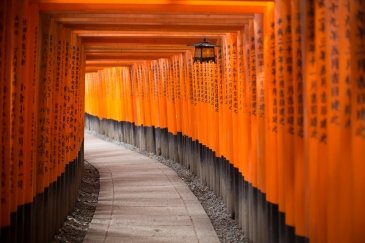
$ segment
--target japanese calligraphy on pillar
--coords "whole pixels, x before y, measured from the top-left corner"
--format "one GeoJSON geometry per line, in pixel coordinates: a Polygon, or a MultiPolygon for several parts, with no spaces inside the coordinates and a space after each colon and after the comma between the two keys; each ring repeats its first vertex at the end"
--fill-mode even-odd
{"type": "Polygon", "coordinates": [[[285,88],[284,92],[286,97],[285,102],[286,100],[286,121],[287,127],[289,134],[294,135],[294,98],[293,75],[293,65],[294,61],[293,58],[292,37],[293,33],[292,32],[292,26],[291,22],[293,17],[290,12],[285,16],[284,15],[286,25],[284,31],[285,38],[284,63],[285,68],[284,70],[285,84],[285,88]]]}
{"type": "Polygon", "coordinates": [[[246,87],[245,80],[245,71],[246,71],[244,67],[244,56],[243,35],[243,30],[242,30],[238,32],[237,41],[237,74],[238,84],[237,82],[238,88],[238,112],[241,113],[246,112],[246,102],[244,102],[245,98],[246,87]]]}
{"type": "Polygon", "coordinates": [[[21,72],[19,76],[20,80],[20,90],[18,91],[19,95],[19,107],[20,115],[19,113],[18,142],[19,149],[18,152],[18,185],[18,198],[17,200],[19,204],[24,204],[24,179],[25,173],[30,173],[27,171],[25,171],[25,163],[29,163],[25,159],[25,153],[27,150],[28,142],[25,137],[25,128],[27,120],[26,112],[28,108],[26,101],[27,97],[29,94],[29,88],[28,81],[29,77],[27,73],[29,67],[27,61],[27,37],[29,32],[28,29],[28,22],[27,18],[23,17],[22,19],[21,32],[21,42],[20,40],[21,48],[21,62],[20,60],[21,68],[21,72]]]}
{"type": "Polygon", "coordinates": [[[7,1],[2,1],[0,4],[1,7],[0,12],[0,33],[1,37],[0,42],[0,77],[2,81],[0,85],[1,90],[0,93],[0,110],[1,110],[0,114],[1,120],[0,131],[2,135],[0,139],[0,146],[1,155],[0,153],[1,167],[0,173],[1,178],[0,181],[1,205],[0,212],[2,216],[3,214],[0,226],[5,226],[10,224],[10,213],[9,208],[10,202],[9,198],[10,176],[9,170],[10,166],[10,129],[8,129],[10,125],[10,97],[11,84],[9,81],[9,73],[5,71],[10,69],[10,52],[8,47],[10,34],[9,33],[10,28],[6,28],[5,21],[7,20],[7,16],[6,12],[7,8],[7,1]]]}
{"type": "Polygon", "coordinates": [[[278,124],[283,125],[285,124],[285,89],[284,74],[285,70],[284,69],[284,54],[285,48],[284,37],[285,28],[284,19],[282,19],[286,16],[281,16],[281,15],[276,18],[275,28],[276,26],[276,31],[275,35],[276,39],[276,80],[277,84],[278,102],[277,107],[278,105],[278,124]]]}
{"type": "Polygon", "coordinates": [[[217,59],[217,63],[216,76],[220,77],[219,78],[218,87],[218,96],[217,105],[218,111],[220,111],[224,101],[223,100],[223,65],[224,65],[222,61],[223,57],[223,48],[219,48],[218,51],[217,59]]]}
{"type": "Polygon", "coordinates": [[[327,124],[327,117],[328,111],[327,102],[328,98],[327,91],[327,87],[328,83],[327,76],[326,60],[329,58],[326,52],[326,15],[326,10],[325,6],[324,1],[318,1],[315,6],[316,20],[315,30],[316,32],[316,60],[318,61],[317,70],[318,81],[316,85],[318,86],[317,97],[317,105],[319,110],[318,117],[318,122],[317,127],[319,132],[318,137],[319,142],[327,144],[328,135],[327,124]]]}
{"type": "Polygon", "coordinates": [[[16,142],[15,142],[18,137],[18,129],[17,125],[18,121],[17,116],[19,114],[18,107],[19,104],[17,102],[18,92],[20,89],[19,84],[20,84],[18,75],[19,63],[19,46],[18,42],[20,29],[20,18],[16,12],[14,17],[12,15],[13,20],[12,24],[13,24],[12,32],[13,40],[11,48],[11,58],[12,62],[11,77],[11,84],[10,88],[11,96],[11,108],[10,123],[11,131],[10,135],[11,137],[10,158],[12,162],[10,168],[10,193],[11,207],[15,207],[10,210],[14,211],[16,207],[16,192],[17,187],[16,183],[17,175],[17,164],[13,161],[17,161],[18,154],[16,142]]]}
{"type": "Polygon", "coordinates": [[[333,1],[328,1],[326,5],[327,9],[328,9],[326,18],[326,22],[328,27],[326,30],[327,34],[327,52],[329,56],[327,60],[328,77],[329,85],[328,83],[330,97],[329,101],[331,105],[330,106],[329,115],[330,113],[329,122],[335,125],[340,125],[340,101],[339,82],[340,77],[339,73],[340,65],[340,54],[339,35],[339,11],[338,0],[333,1]]]}
{"type": "Polygon", "coordinates": [[[181,98],[181,84],[180,80],[182,79],[181,74],[181,67],[180,69],[181,64],[180,60],[180,56],[176,57],[175,58],[174,64],[173,66],[175,71],[174,84],[174,98],[180,100],[181,98]]]}
{"type": "Polygon", "coordinates": [[[255,45],[256,63],[256,71],[257,101],[257,112],[259,117],[263,118],[265,114],[265,108],[264,81],[264,55],[263,28],[263,18],[262,14],[255,14],[254,25],[255,36],[254,34],[255,41],[255,45]]]}
{"type": "Polygon", "coordinates": [[[237,35],[235,32],[233,36],[233,33],[231,37],[232,41],[232,44],[230,52],[230,57],[229,61],[230,65],[231,73],[229,77],[230,79],[228,92],[229,92],[231,97],[230,101],[231,99],[229,108],[236,114],[238,113],[238,81],[237,76],[238,78],[237,57],[238,57],[237,50],[237,35]]]}
{"type": "Polygon", "coordinates": [[[249,62],[250,88],[251,94],[250,99],[251,97],[250,106],[250,111],[252,116],[256,116],[257,114],[257,78],[256,67],[257,69],[256,62],[256,56],[255,39],[255,35],[254,30],[253,21],[249,21],[249,62]]]}
{"type": "Polygon", "coordinates": [[[227,40],[227,44],[225,62],[225,73],[226,77],[225,88],[225,104],[229,110],[232,110],[233,106],[233,85],[236,67],[235,62],[236,64],[236,48],[237,50],[236,44],[233,40],[232,35],[228,35],[227,40]]]}
{"type": "MultiPolygon", "coordinates": [[[[213,102],[214,106],[214,110],[215,112],[219,112],[219,87],[221,82],[220,73],[220,64],[219,66],[218,61],[217,59],[217,63],[218,64],[214,65],[213,73],[212,74],[214,78],[213,84],[214,92],[213,90],[214,95],[214,99],[213,102]]],[[[218,57],[217,58],[218,60],[218,57]]]]}
{"type": "Polygon", "coordinates": [[[275,22],[272,22],[270,28],[271,26],[270,44],[271,42],[270,51],[270,55],[272,56],[271,71],[271,78],[269,86],[271,89],[267,92],[270,92],[272,110],[271,111],[271,121],[270,119],[271,127],[271,131],[275,133],[277,133],[278,116],[278,89],[276,73],[276,61],[275,40],[275,22]]]}
{"type": "Polygon", "coordinates": [[[309,126],[308,130],[310,138],[316,138],[318,133],[317,128],[318,119],[317,94],[317,88],[316,65],[316,59],[315,55],[316,51],[315,38],[314,3],[314,1],[309,1],[308,6],[306,10],[306,25],[307,23],[305,41],[306,39],[306,58],[305,56],[306,61],[305,65],[306,69],[306,81],[307,91],[306,89],[307,97],[307,102],[309,102],[308,115],[308,122],[309,126]]]}
{"type": "Polygon", "coordinates": [[[365,44],[365,1],[363,0],[354,0],[350,2],[351,20],[350,27],[351,25],[351,38],[352,62],[351,62],[353,74],[355,79],[353,90],[355,91],[353,99],[354,101],[354,107],[355,118],[354,123],[355,135],[361,139],[365,140],[365,44]]]}
{"type": "Polygon", "coordinates": [[[304,110],[303,101],[304,103],[303,90],[304,86],[303,79],[303,73],[302,68],[303,64],[302,55],[302,39],[301,32],[302,34],[301,16],[301,12],[299,7],[292,7],[293,10],[292,15],[292,31],[293,36],[292,41],[293,65],[292,69],[293,71],[293,83],[294,95],[293,99],[294,105],[293,103],[294,111],[294,122],[296,130],[296,135],[302,138],[304,135],[304,110]]]}

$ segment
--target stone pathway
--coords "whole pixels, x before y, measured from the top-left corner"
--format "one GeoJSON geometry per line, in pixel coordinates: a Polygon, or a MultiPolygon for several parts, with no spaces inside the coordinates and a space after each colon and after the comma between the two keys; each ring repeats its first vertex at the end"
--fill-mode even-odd
{"type": "Polygon", "coordinates": [[[104,141],[89,134],[85,134],[85,159],[96,167],[100,174],[100,191],[98,204],[88,232],[84,240],[86,242],[205,242],[214,243],[219,241],[207,215],[200,203],[187,186],[177,175],[174,171],[157,161],[109,142],[104,141]]]}

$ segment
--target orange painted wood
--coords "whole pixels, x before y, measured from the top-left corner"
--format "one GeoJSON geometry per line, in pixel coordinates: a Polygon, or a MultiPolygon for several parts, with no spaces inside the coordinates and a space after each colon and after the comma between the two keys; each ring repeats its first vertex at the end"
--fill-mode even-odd
{"type": "Polygon", "coordinates": [[[0,165],[1,181],[0,226],[10,225],[10,213],[25,203],[30,203],[35,195],[42,192],[63,173],[66,165],[76,157],[83,138],[83,111],[99,117],[168,129],[173,134],[180,132],[212,149],[218,157],[225,157],[243,175],[246,180],[266,195],[268,201],[278,205],[281,212],[285,213],[286,224],[295,227],[296,234],[309,237],[311,242],[362,242],[365,215],[364,146],[364,67],[363,2],[354,0],[306,1],[180,1],[174,4],[163,1],[124,2],[110,1],[17,0],[1,2],[0,75],[0,109],[2,137],[0,141],[1,160],[0,165]],[[203,37],[219,45],[217,64],[193,64],[191,43],[201,41],[203,37]],[[38,25],[39,11],[49,14],[38,25]],[[89,72],[84,85],[84,70],[89,72]]]}
{"type": "Polygon", "coordinates": [[[9,36],[6,38],[2,38],[1,48],[2,52],[1,65],[1,77],[4,82],[1,82],[2,95],[0,99],[1,101],[1,130],[2,135],[1,138],[1,204],[0,210],[1,208],[0,226],[4,227],[10,225],[10,182],[11,178],[10,173],[10,151],[11,147],[10,140],[10,104],[11,100],[10,89],[10,69],[11,65],[10,48],[10,40],[11,28],[4,24],[9,22],[11,17],[11,8],[10,2],[4,1],[1,3],[2,9],[2,19],[1,19],[3,27],[1,35],[2,37],[9,36]]]}
{"type": "Polygon", "coordinates": [[[361,16],[364,16],[365,1],[350,1],[349,4],[350,31],[351,75],[354,80],[351,80],[351,84],[352,114],[351,118],[352,130],[352,156],[350,164],[352,168],[352,187],[346,189],[348,190],[352,190],[353,207],[352,212],[352,240],[355,242],[361,242],[363,237],[361,228],[362,229],[365,223],[365,210],[363,206],[365,202],[365,182],[364,169],[365,165],[364,156],[362,156],[362,152],[365,146],[365,88],[364,84],[365,76],[365,49],[364,44],[365,37],[364,33],[365,29],[365,23],[361,16]]]}

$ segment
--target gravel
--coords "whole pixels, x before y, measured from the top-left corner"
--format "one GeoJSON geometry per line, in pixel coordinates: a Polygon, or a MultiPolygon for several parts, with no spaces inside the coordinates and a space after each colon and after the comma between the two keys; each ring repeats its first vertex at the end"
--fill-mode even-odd
{"type": "Polygon", "coordinates": [[[222,199],[220,198],[208,187],[202,184],[199,178],[181,164],[157,155],[148,152],[129,144],[124,143],[119,141],[113,140],[108,137],[87,130],[87,132],[102,139],[115,143],[133,151],[134,151],[149,157],[158,161],[174,170],[178,175],[188,186],[201,203],[204,209],[209,217],[218,237],[221,242],[242,242],[246,243],[248,242],[247,238],[239,226],[231,217],[222,199]]]}
{"type": "Polygon", "coordinates": [[[99,191],[100,187],[99,174],[98,170],[85,160],[84,164],[84,168],[80,185],[78,198],[74,209],[72,213],[68,216],[63,225],[55,236],[53,242],[82,242],[86,234],[95,211],[98,200],[99,191]]]}

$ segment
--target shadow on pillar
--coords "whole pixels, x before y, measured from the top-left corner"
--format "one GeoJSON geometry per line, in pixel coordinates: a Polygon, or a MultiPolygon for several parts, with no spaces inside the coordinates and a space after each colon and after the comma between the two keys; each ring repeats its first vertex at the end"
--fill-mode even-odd
{"type": "Polygon", "coordinates": [[[66,165],[64,173],[57,178],[57,180],[45,188],[43,192],[36,195],[31,203],[19,206],[15,212],[11,214],[11,224],[8,226],[0,229],[0,243],[12,243],[16,242],[23,243],[43,243],[50,242],[58,230],[63,224],[67,216],[73,209],[75,205],[78,193],[83,167],[84,156],[83,153],[84,149],[82,143],[77,158],[66,165]]]}

